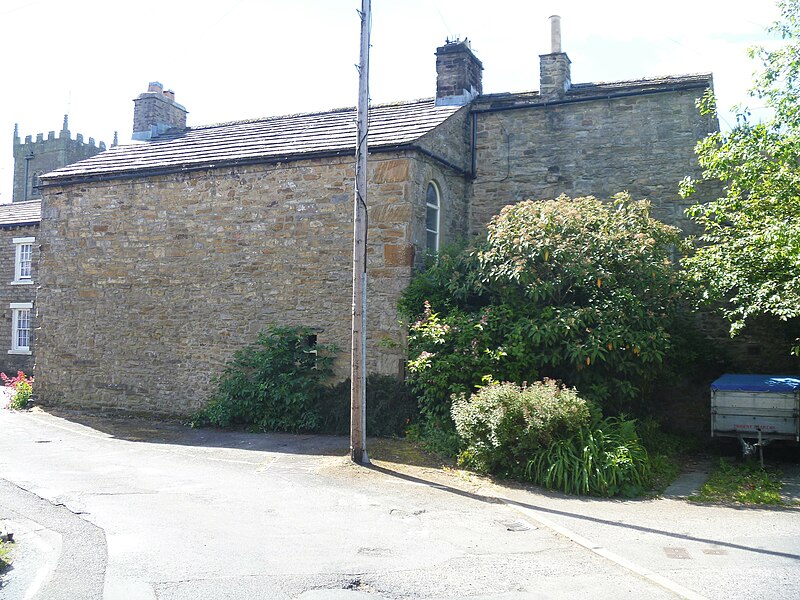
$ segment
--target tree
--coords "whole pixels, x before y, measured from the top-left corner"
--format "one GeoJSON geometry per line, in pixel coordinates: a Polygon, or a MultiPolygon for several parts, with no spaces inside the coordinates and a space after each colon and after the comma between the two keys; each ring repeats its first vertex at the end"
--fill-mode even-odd
{"type": "Polygon", "coordinates": [[[505,207],[490,223],[486,239],[456,255],[444,253],[437,264],[415,277],[404,295],[400,308],[412,321],[409,338],[410,382],[419,396],[423,414],[441,425],[450,420],[450,398],[453,393],[470,394],[487,379],[525,383],[548,377],[562,381],[614,412],[631,409],[645,396],[646,387],[661,372],[679,343],[681,314],[688,303],[682,276],[670,259],[684,247],[678,230],[649,217],[649,204],[620,194],[612,204],[591,197],[537,202],[529,201],[505,207]]]}
{"type": "MultiPolygon", "coordinates": [[[[760,58],[764,69],[757,75],[751,95],[763,101],[775,114],[764,122],[753,122],[748,110],[738,110],[736,126],[729,132],[713,133],[699,143],[696,150],[705,181],[719,181],[724,185],[724,195],[716,200],[690,208],[688,214],[705,230],[699,239],[703,244],[683,262],[691,276],[706,288],[706,300],[720,303],[722,312],[731,324],[731,336],[741,331],[752,316],[767,315],[786,321],[800,315],[800,3],[796,0],[778,0],[782,18],[769,29],[779,33],[786,42],[778,49],[769,51],[763,48],[750,50],[751,58],[760,58]]],[[[701,110],[708,114],[716,111],[714,96],[708,93],[701,103],[701,110]]],[[[694,181],[684,180],[682,192],[687,195],[694,191],[694,181]]],[[[800,340],[796,340],[793,353],[800,354],[800,340]]]]}

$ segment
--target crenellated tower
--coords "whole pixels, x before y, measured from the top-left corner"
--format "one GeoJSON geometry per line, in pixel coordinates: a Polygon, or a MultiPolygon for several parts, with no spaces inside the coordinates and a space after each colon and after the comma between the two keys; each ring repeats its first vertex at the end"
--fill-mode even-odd
{"type": "Polygon", "coordinates": [[[62,128],[57,137],[55,131],[50,131],[45,139],[42,133],[37,134],[35,142],[31,136],[26,136],[25,141],[21,143],[17,124],[14,129],[13,151],[14,161],[14,176],[12,202],[17,202],[42,198],[39,177],[43,174],[67,165],[93,156],[106,149],[105,144],[101,141],[98,146],[91,136],[86,143],[80,133],[73,141],[68,126],[68,115],[65,115],[62,128]]]}

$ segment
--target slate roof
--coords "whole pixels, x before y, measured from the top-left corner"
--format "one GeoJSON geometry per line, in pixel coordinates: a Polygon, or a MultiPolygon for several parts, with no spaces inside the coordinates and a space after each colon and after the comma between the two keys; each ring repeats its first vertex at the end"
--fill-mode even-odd
{"type": "MultiPolygon", "coordinates": [[[[90,158],[53,171],[41,177],[44,183],[59,183],[95,177],[132,176],[280,160],[353,153],[356,145],[356,112],[354,107],[329,111],[233,122],[171,131],[147,141],[114,147],[90,158]]],[[[433,98],[408,102],[373,106],[370,110],[369,150],[410,145],[445,120],[460,108],[451,106],[436,107],[433,98]]]]}
{"type": "Polygon", "coordinates": [[[578,97],[589,94],[593,95],[606,94],[612,94],[620,92],[631,94],[640,94],[648,92],[659,92],[685,89],[706,88],[712,84],[712,75],[708,73],[689,74],[648,78],[633,80],[573,84],[567,93],[567,97],[578,97]]]}
{"type": "Polygon", "coordinates": [[[31,201],[16,202],[8,204],[0,204],[0,228],[36,224],[40,223],[41,219],[41,200],[29,200],[31,201]]]}
{"type": "Polygon", "coordinates": [[[701,73],[608,82],[573,83],[563,98],[555,101],[544,102],[538,91],[490,94],[480,96],[477,100],[478,110],[492,110],[507,106],[522,107],[549,104],[555,104],[638,95],[642,95],[692,89],[702,89],[712,87],[713,79],[711,73],[701,73]]]}

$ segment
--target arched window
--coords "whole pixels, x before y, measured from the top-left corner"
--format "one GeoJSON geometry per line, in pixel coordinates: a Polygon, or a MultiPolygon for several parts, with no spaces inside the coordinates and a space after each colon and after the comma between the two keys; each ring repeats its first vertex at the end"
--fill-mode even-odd
{"type": "Polygon", "coordinates": [[[440,231],[440,195],[438,187],[434,182],[429,182],[426,193],[426,251],[434,253],[439,251],[440,231]]]}

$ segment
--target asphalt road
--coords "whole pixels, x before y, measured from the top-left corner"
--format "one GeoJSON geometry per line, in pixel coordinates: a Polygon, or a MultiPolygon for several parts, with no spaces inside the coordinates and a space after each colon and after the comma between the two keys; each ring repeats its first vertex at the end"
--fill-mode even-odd
{"type": "Polygon", "coordinates": [[[390,456],[367,469],[349,463],[346,439],[314,436],[262,435],[195,430],[154,422],[54,416],[41,411],[22,413],[0,410],[0,502],[0,523],[16,533],[15,567],[5,576],[0,596],[11,600],[26,598],[185,599],[227,599],[470,598],[514,600],[525,598],[800,598],[800,510],[694,506],[681,500],[615,501],[579,498],[499,486],[461,473],[411,465],[390,456]]]}

